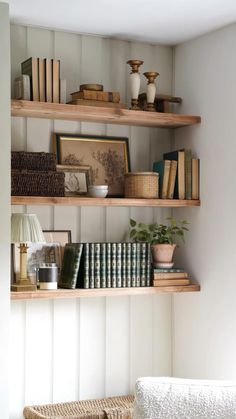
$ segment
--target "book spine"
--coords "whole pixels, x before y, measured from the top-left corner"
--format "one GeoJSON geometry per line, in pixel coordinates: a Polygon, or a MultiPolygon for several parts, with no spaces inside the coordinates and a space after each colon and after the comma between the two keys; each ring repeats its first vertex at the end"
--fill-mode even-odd
{"type": "Polygon", "coordinates": [[[116,247],[117,249],[116,243],[112,243],[111,246],[111,284],[112,288],[116,288],[116,275],[117,277],[116,270],[116,247]]]}
{"type": "Polygon", "coordinates": [[[151,248],[150,243],[146,243],[146,251],[147,255],[146,262],[146,286],[148,286],[148,288],[151,284],[151,248]]]}
{"type": "Polygon", "coordinates": [[[131,287],[131,243],[126,243],[126,285],[127,287],[131,287]]]}
{"type": "Polygon", "coordinates": [[[140,282],[142,287],[146,285],[146,251],[146,243],[140,243],[141,248],[140,263],[140,276],[141,274],[140,282]]]}
{"type": "Polygon", "coordinates": [[[101,281],[101,288],[106,288],[106,243],[101,243],[101,263],[100,267],[101,281]]]}
{"type": "Polygon", "coordinates": [[[107,288],[111,288],[111,243],[106,243],[106,286],[107,288]]]}
{"type": "Polygon", "coordinates": [[[82,243],[68,243],[70,244],[66,244],[64,254],[62,265],[61,273],[59,279],[58,284],[61,288],[74,289],[76,288],[77,283],[77,279],[81,258],[82,253],[83,245],[82,243]]]}
{"type": "Polygon", "coordinates": [[[192,161],[192,199],[199,199],[199,167],[200,161],[199,159],[193,158],[192,161]]]}
{"type": "Polygon", "coordinates": [[[126,283],[126,243],[122,243],[122,287],[126,287],[127,286],[126,283]]]}
{"type": "Polygon", "coordinates": [[[137,248],[136,243],[132,243],[131,246],[131,286],[134,287],[136,286],[136,266],[137,248]]]}
{"type": "Polygon", "coordinates": [[[94,278],[95,288],[100,288],[100,243],[95,243],[94,246],[94,278]]]}
{"type": "Polygon", "coordinates": [[[185,195],[186,199],[192,199],[192,154],[191,150],[185,150],[185,195]]]}
{"type": "Polygon", "coordinates": [[[110,92],[98,91],[82,90],[84,91],[76,92],[71,94],[72,98],[72,100],[80,99],[91,100],[101,101],[108,102],[119,103],[120,101],[120,96],[119,92],[110,92]]]}
{"type": "Polygon", "coordinates": [[[89,288],[94,288],[95,284],[94,277],[94,243],[89,243],[89,260],[90,264],[89,269],[89,288]]]}
{"type": "Polygon", "coordinates": [[[154,279],[160,280],[165,279],[181,279],[188,278],[188,273],[186,272],[182,272],[176,273],[178,272],[172,273],[155,273],[154,271],[154,279]]]}
{"type": "Polygon", "coordinates": [[[141,251],[141,247],[140,243],[136,243],[136,248],[137,246],[136,251],[136,286],[139,287],[140,287],[141,282],[140,267],[140,259],[141,251]]]}
{"type": "Polygon", "coordinates": [[[83,287],[86,289],[90,288],[89,287],[89,253],[89,243],[84,243],[84,264],[83,281],[83,287]]]}
{"type": "Polygon", "coordinates": [[[181,273],[185,272],[185,270],[180,268],[154,268],[154,274],[157,273],[178,273],[183,272],[181,273]]]}
{"type": "Polygon", "coordinates": [[[119,289],[122,285],[122,243],[117,243],[116,246],[116,276],[117,274],[116,281],[116,285],[119,289]]]}

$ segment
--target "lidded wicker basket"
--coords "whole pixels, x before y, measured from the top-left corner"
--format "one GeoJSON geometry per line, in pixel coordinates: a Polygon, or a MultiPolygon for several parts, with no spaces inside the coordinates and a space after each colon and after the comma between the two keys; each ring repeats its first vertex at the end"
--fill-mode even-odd
{"type": "Polygon", "coordinates": [[[159,174],[152,172],[131,172],[125,174],[125,197],[128,198],[158,198],[159,192],[159,174]]]}

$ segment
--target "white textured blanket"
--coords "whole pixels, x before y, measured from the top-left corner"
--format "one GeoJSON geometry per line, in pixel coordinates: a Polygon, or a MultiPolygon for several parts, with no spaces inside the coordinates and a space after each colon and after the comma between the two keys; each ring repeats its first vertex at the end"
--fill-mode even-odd
{"type": "Polygon", "coordinates": [[[174,378],[140,377],[136,382],[134,412],[134,419],[190,419],[194,418],[201,419],[236,419],[236,382],[197,380],[191,380],[174,378]]]}

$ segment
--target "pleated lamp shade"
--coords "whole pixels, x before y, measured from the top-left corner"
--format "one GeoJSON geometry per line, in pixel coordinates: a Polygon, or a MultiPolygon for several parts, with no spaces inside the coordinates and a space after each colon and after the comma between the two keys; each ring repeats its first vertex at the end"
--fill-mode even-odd
{"type": "Polygon", "coordinates": [[[41,226],[36,215],[34,214],[27,214],[15,213],[17,214],[12,214],[11,219],[11,242],[25,243],[30,242],[45,242],[45,240],[41,226]]]}

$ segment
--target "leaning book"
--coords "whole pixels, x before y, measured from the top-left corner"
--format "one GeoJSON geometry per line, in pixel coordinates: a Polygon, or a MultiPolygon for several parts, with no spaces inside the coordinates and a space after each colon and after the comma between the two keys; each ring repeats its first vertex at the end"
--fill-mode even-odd
{"type": "Polygon", "coordinates": [[[59,288],[75,289],[77,284],[77,278],[82,254],[83,244],[81,243],[68,243],[65,247],[63,259],[62,263],[61,274],[58,283],[59,288]]]}

